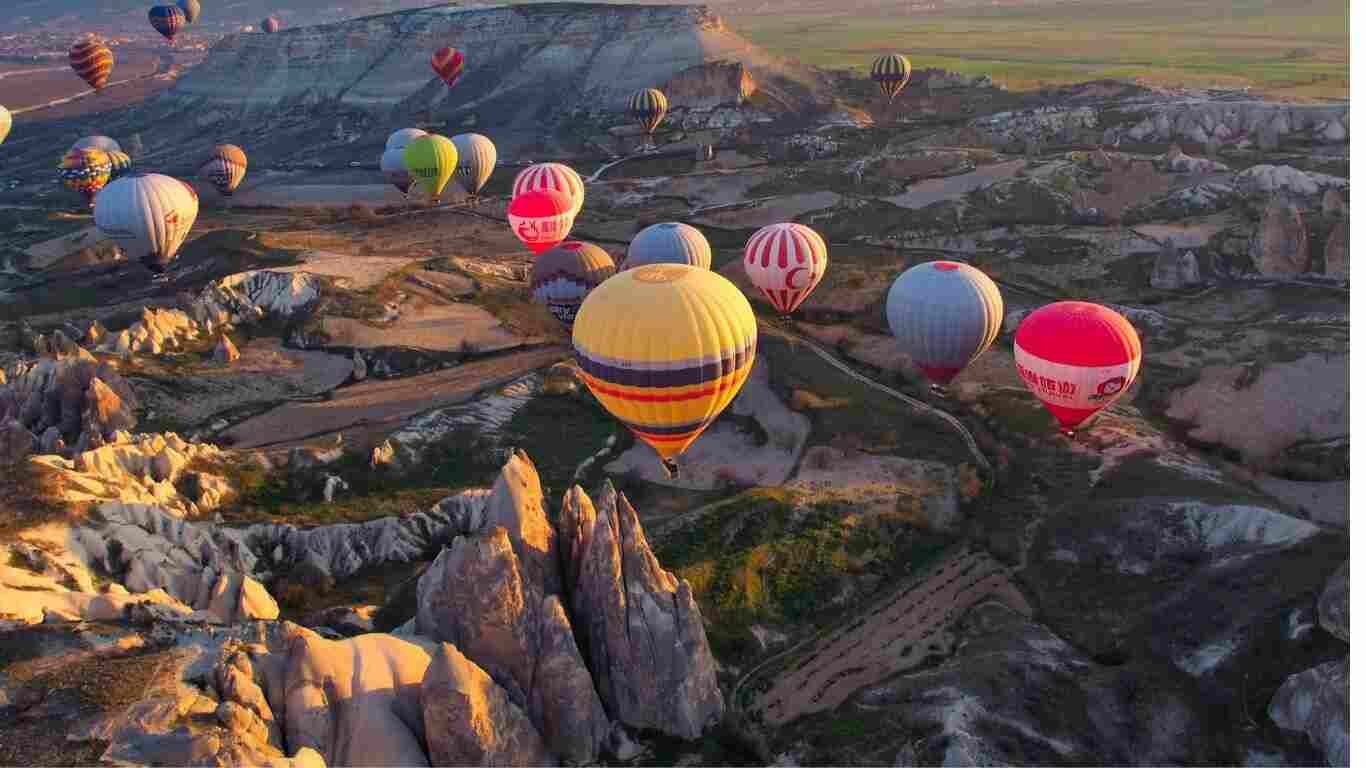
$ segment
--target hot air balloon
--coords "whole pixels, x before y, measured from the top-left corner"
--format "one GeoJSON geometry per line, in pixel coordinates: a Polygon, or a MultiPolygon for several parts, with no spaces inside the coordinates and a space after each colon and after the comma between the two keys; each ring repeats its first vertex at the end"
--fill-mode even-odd
{"type": "Polygon", "coordinates": [[[278,19],[273,16],[267,16],[261,23],[261,28],[264,33],[271,34],[275,33],[280,29],[281,25],[278,19]]]}
{"type": "Polygon", "coordinates": [[[902,273],[892,285],[887,298],[886,315],[893,334],[909,351],[916,367],[936,385],[945,385],[990,346],[999,332],[1003,320],[1004,304],[999,289],[987,275],[970,265],[951,261],[936,261],[918,265],[902,273]]]}
{"type": "Polygon", "coordinates": [[[514,233],[535,255],[551,249],[565,239],[572,228],[574,217],[572,203],[566,195],[555,190],[545,189],[529,191],[515,196],[508,207],[507,218],[514,233]]]}
{"type": "Polygon", "coordinates": [[[1047,305],[1029,314],[1021,323],[1015,334],[1014,355],[1017,371],[1024,383],[1057,419],[1063,431],[1070,434],[1075,427],[1116,400],[1131,386],[1140,368],[1142,352],[1140,339],[1132,325],[1118,312],[1096,304],[1076,301],[1063,301],[1047,305]]]}
{"type": "Polygon", "coordinates": [[[440,79],[444,81],[448,87],[452,87],[464,71],[464,55],[452,47],[443,47],[434,52],[431,59],[431,66],[440,79]]]}
{"type": "Polygon", "coordinates": [[[532,295],[536,303],[544,305],[567,328],[573,328],[576,315],[583,300],[598,285],[615,274],[615,263],[609,254],[599,246],[581,241],[564,241],[558,246],[539,255],[534,262],[529,281],[532,295]]]}
{"type": "Polygon", "coordinates": [[[673,263],[686,264],[710,270],[712,258],[710,246],[702,232],[687,224],[671,222],[651,225],[640,231],[631,241],[626,258],[620,267],[621,271],[653,263],[673,263]]]}
{"type": "Polygon", "coordinates": [[[676,460],[705,430],[738,394],[753,366],[758,340],[756,320],[748,301],[729,280],[709,270],[678,264],[652,264],[618,273],[595,288],[582,303],[574,325],[573,344],[585,384],[603,407],[658,453],[670,478],[677,477],[676,460]]]}
{"type": "Polygon", "coordinates": [[[139,174],[125,177],[109,184],[96,199],[94,217],[96,225],[102,234],[116,241],[130,260],[138,260],[154,272],[162,273],[175,255],[196,220],[199,205],[197,196],[189,185],[177,179],[159,174],[139,174]]]}
{"type": "Polygon", "coordinates": [[[184,12],[188,24],[192,25],[196,23],[201,13],[201,4],[199,0],[176,0],[176,5],[184,12]]]}
{"type": "Polygon", "coordinates": [[[471,197],[476,197],[495,169],[497,158],[497,152],[494,143],[484,135],[476,133],[464,133],[453,137],[452,141],[457,149],[459,160],[456,171],[456,179],[471,197]]]}
{"type": "Polygon", "coordinates": [[[387,139],[385,148],[386,150],[399,149],[403,149],[415,139],[429,134],[425,131],[417,128],[405,128],[394,131],[387,139]]]}
{"type": "Polygon", "coordinates": [[[208,179],[223,196],[231,196],[244,177],[247,169],[247,159],[243,150],[235,145],[225,144],[216,146],[210,157],[199,169],[200,175],[208,179]]]}
{"type": "Polygon", "coordinates": [[[71,68],[94,89],[98,90],[107,83],[114,63],[113,52],[97,38],[87,37],[74,44],[69,52],[69,60],[71,68]]]}
{"type": "Polygon", "coordinates": [[[0,144],[2,144],[10,132],[12,127],[12,116],[10,112],[7,108],[0,106],[0,144]]]}
{"type": "Polygon", "coordinates": [[[556,190],[565,194],[570,198],[573,205],[573,215],[577,216],[583,206],[585,195],[583,182],[578,173],[568,166],[558,163],[540,163],[528,167],[518,173],[514,180],[512,193],[514,197],[532,190],[556,190]]]}
{"type": "Polygon", "coordinates": [[[434,201],[438,199],[455,170],[458,160],[458,153],[453,143],[444,136],[430,134],[416,138],[410,142],[404,150],[404,161],[405,167],[417,185],[427,192],[434,201]]]}
{"type": "Polygon", "coordinates": [[[790,315],[815,288],[825,273],[828,262],[827,248],[821,236],[805,225],[794,223],[777,223],[760,228],[746,243],[744,258],[745,271],[751,282],[784,317],[790,315]]]}
{"type": "Polygon", "coordinates": [[[908,58],[898,54],[880,56],[874,61],[870,75],[871,79],[877,83],[888,103],[890,103],[909,81],[911,73],[911,66],[908,58]]]}
{"type": "Polygon", "coordinates": [[[119,150],[106,152],[110,159],[111,165],[110,181],[116,180],[129,174],[132,170],[132,162],[129,155],[119,150]]]}
{"type": "Polygon", "coordinates": [[[61,160],[58,170],[59,177],[67,188],[80,192],[85,196],[87,203],[93,205],[96,195],[109,182],[112,169],[112,164],[108,153],[98,149],[77,149],[68,151],[61,160]]]}
{"type": "Polygon", "coordinates": [[[669,102],[661,90],[650,88],[638,90],[628,101],[628,114],[640,124],[648,140],[655,130],[662,122],[667,112],[669,102]]]}
{"type": "Polygon", "coordinates": [[[90,135],[82,138],[73,143],[69,150],[90,149],[98,149],[107,152],[123,151],[117,141],[107,136],[99,135],[90,135]]]}
{"type": "Polygon", "coordinates": [[[177,5],[157,5],[148,10],[148,17],[151,25],[172,44],[176,35],[187,23],[187,17],[184,11],[177,5]]]}

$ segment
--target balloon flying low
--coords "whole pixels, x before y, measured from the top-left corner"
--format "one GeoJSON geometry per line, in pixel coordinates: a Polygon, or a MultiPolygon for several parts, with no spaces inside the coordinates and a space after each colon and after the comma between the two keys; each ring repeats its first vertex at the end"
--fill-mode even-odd
{"type": "Polygon", "coordinates": [[[584,183],[578,173],[568,166],[560,163],[540,163],[525,168],[515,177],[513,185],[513,197],[535,190],[555,190],[565,194],[571,200],[574,217],[581,211],[585,197],[584,183]]]}
{"type": "Polygon", "coordinates": [[[572,240],[562,242],[558,246],[539,255],[534,262],[529,281],[532,295],[536,303],[544,305],[568,329],[572,329],[578,311],[583,301],[595,287],[615,274],[615,263],[607,252],[595,244],[572,240]]]}
{"type": "Polygon", "coordinates": [[[107,84],[114,64],[113,52],[102,42],[93,36],[89,36],[75,43],[69,51],[69,63],[74,72],[93,88],[99,90],[107,84]]]}
{"type": "Polygon", "coordinates": [[[676,460],[715,420],[741,390],[754,364],[758,340],[757,323],[748,299],[728,280],[712,271],[680,264],[652,264],[617,273],[590,292],[579,309],[573,332],[573,345],[584,383],[603,407],[657,453],[670,477],[677,477],[676,460]]]}
{"type": "Polygon", "coordinates": [[[1107,307],[1080,301],[1065,301],[1049,304],[1029,314],[1021,323],[1015,334],[1014,355],[1018,375],[1031,391],[1056,418],[1064,431],[1070,431],[1097,412],[1109,406],[1131,386],[1139,371],[1142,353],[1141,342],[1136,331],[1126,318],[1107,307]]]}
{"type": "Polygon", "coordinates": [[[458,162],[456,172],[456,180],[469,196],[477,196],[494,171],[497,160],[497,152],[494,143],[484,135],[476,133],[463,133],[451,138],[458,151],[458,162]]]}
{"type": "Polygon", "coordinates": [[[409,173],[404,161],[404,150],[415,139],[428,135],[426,131],[415,128],[405,128],[393,132],[387,139],[385,149],[380,158],[380,168],[386,182],[394,185],[400,192],[407,194],[413,185],[413,178],[409,173]]]}
{"type": "Polygon", "coordinates": [[[88,205],[93,205],[96,195],[109,182],[112,171],[112,162],[108,153],[99,149],[73,149],[64,154],[58,167],[58,176],[67,188],[80,192],[85,198],[88,205]]]}
{"type": "Polygon", "coordinates": [[[92,135],[81,138],[72,144],[70,150],[85,149],[98,149],[107,152],[121,151],[121,147],[118,142],[108,136],[98,135],[92,135]]]}
{"type": "Polygon", "coordinates": [[[198,197],[190,185],[178,179],[159,174],[134,174],[113,182],[103,189],[95,200],[94,222],[102,234],[118,243],[129,259],[139,261],[157,274],[165,271],[193,226],[199,209],[198,197]]]}
{"type": "Polygon", "coordinates": [[[438,199],[453,175],[458,161],[458,153],[453,143],[446,137],[434,134],[428,134],[414,139],[403,149],[405,167],[417,186],[424,190],[433,201],[438,199]]]}
{"type": "Polygon", "coordinates": [[[652,88],[646,88],[638,91],[631,96],[628,102],[627,112],[642,128],[643,133],[647,136],[651,136],[664,119],[668,109],[668,100],[662,91],[652,88]]]}
{"type": "Polygon", "coordinates": [[[110,181],[116,180],[125,176],[132,172],[132,162],[129,155],[119,150],[115,150],[107,152],[111,162],[111,166],[110,181]]]}
{"type": "Polygon", "coordinates": [[[901,274],[893,284],[887,296],[886,314],[892,333],[910,353],[914,364],[928,378],[936,384],[945,385],[989,347],[998,335],[1004,316],[1004,303],[998,287],[986,274],[969,265],[952,261],[935,261],[918,265],[901,274]]]}
{"type": "Polygon", "coordinates": [[[540,189],[525,192],[514,197],[508,208],[507,217],[514,234],[535,254],[540,254],[554,247],[566,238],[573,226],[574,216],[572,202],[567,195],[552,189],[540,189]]]}
{"type": "Polygon", "coordinates": [[[703,233],[691,225],[675,222],[653,224],[640,231],[631,241],[626,258],[620,267],[621,271],[653,263],[680,263],[707,269],[711,267],[712,257],[710,245],[703,233]]]}
{"type": "Polygon", "coordinates": [[[827,247],[822,237],[808,226],[795,223],[779,223],[763,227],[752,235],[745,246],[744,267],[749,280],[783,316],[788,316],[813,292],[825,273],[828,263],[827,247]]]}

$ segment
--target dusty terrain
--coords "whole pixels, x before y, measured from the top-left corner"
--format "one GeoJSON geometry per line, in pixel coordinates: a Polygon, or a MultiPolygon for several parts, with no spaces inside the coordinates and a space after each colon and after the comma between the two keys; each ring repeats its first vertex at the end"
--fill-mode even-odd
{"type": "Polygon", "coordinates": [[[48,178],[51,156],[87,123],[53,116],[13,154],[15,187],[0,217],[0,607],[0,761],[261,764],[588,761],[724,764],[1346,764],[1347,558],[1348,117],[1341,104],[1279,104],[1219,90],[1173,94],[1120,84],[1009,93],[966,77],[916,95],[917,111],[870,123],[868,87],[833,79],[812,90],[829,109],[797,115],[782,77],[742,109],[714,103],[716,83],[698,74],[693,104],[670,116],[671,145],[713,145],[716,159],[617,152],[619,117],[590,106],[580,135],[497,136],[502,160],[562,159],[590,181],[574,234],[621,256],[633,233],[655,221],[689,221],[710,239],[714,269],[755,299],[739,258],[754,228],[787,219],[809,224],[830,243],[830,271],[789,324],[756,298],[760,360],[738,399],[684,457],[677,481],[580,386],[567,333],[526,291],[530,259],[503,218],[514,164],[500,168],[478,208],[413,204],[379,183],[371,149],[412,104],[357,111],[334,137],[335,104],[249,118],[220,109],[210,131],[156,121],[207,109],[180,84],[154,105],[107,112],[107,131],[121,141],[141,132],[147,166],[183,175],[191,153],[229,126],[250,134],[253,161],[243,193],[227,202],[199,182],[201,213],[167,279],[155,281],[92,233],[90,216],[48,178]],[[1127,395],[1069,439],[1019,382],[1010,350],[1026,313],[1064,297],[1103,302],[1128,317],[1143,340],[1143,370],[1127,395]],[[885,325],[886,290],[904,268],[940,257],[971,262],[999,284],[1007,309],[1001,337],[943,392],[933,392],[885,325]],[[61,669],[90,670],[108,655],[101,691],[61,669]],[[333,697],[326,717],[310,720],[310,697],[333,697]],[[62,740],[35,724],[61,722],[62,740]]]}

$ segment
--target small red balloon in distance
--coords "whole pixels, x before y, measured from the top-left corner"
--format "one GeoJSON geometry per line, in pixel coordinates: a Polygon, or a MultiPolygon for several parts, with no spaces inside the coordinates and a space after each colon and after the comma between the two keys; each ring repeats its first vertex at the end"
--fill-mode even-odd
{"type": "Polygon", "coordinates": [[[464,71],[464,56],[458,51],[451,47],[443,47],[434,53],[431,60],[432,68],[445,83],[451,88],[464,71]]]}
{"type": "Polygon", "coordinates": [[[553,190],[544,189],[525,192],[514,197],[508,209],[508,221],[515,235],[536,255],[554,247],[566,238],[573,225],[573,202],[566,194],[553,190]]]}
{"type": "Polygon", "coordinates": [[[1126,318],[1109,308],[1088,302],[1064,301],[1047,305],[1027,315],[1015,334],[1014,355],[1018,374],[1032,392],[1056,418],[1064,431],[1069,431],[1116,400],[1131,386],[1140,368],[1142,349],[1138,334],[1126,318]]]}

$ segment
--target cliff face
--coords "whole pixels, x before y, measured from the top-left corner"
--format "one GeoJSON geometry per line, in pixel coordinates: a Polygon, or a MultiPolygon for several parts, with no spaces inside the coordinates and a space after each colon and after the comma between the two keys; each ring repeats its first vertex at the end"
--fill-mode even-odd
{"type": "MultiPolygon", "coordinates": [[[[694,67],[722,61],[740,63],[753,77],[754,85],[734,76],[736,96],[756,86],[790,109],[828,101],[828,90],[818,74],[775,59],[727,29],[720,18],[703,6],[649,6],[554,3],[490,8],[441,6],[356,19],[331,25],[286,29],[274,35],[244,33],[226,37],[212,50],[206,62],[183,77],[165,98],[241,114],[299,106],[331,106],[342,110],[431,112],[434,116],[461,119],[475,111],[481,123],[550,119],[578,111],[621,110],[629,94],[642,87],[663,87],[673,76],[694,67]],[[449,44],[466,55],[466,73],[450,90],[434,76],[428,61],[432,51],[449,44]]],[[[708,107],[725,101],[708,93],[708,107]]]]}

